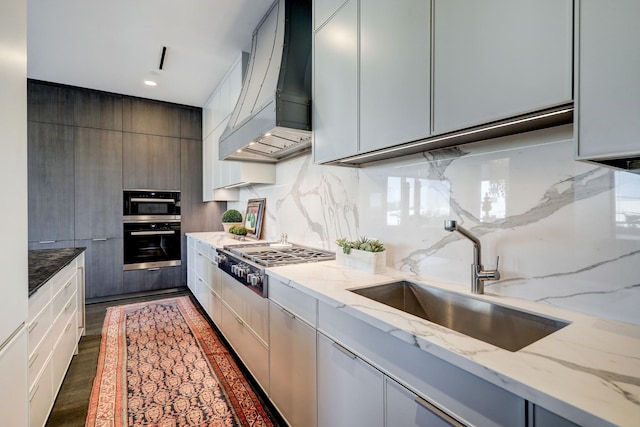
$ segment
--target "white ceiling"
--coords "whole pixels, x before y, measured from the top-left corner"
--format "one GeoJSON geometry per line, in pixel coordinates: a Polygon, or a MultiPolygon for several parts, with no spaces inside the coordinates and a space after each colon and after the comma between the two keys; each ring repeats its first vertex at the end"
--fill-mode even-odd
{"type": "Polygon", "coordinates": [[[250,49],[252,33],[274,0],[28,0],[28,78],[195,106],[203,106],[241,51],[250,49]],[[158,86],[151,88],[142,82],[155,72],[158,86]],[[167,47],[163,70],[158,69],[163,45],[167,47]]]}

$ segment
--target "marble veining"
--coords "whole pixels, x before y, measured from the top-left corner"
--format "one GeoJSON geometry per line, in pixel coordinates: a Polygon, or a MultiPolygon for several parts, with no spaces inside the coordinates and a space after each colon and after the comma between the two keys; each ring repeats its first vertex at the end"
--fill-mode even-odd
{"type": "Polygon", "coordinates": [[[34,250],[28,250],[28,286],[29,290],[28,295],[31,296],[43,285],[56,274],[87,249],[83,247],[77,248],[50,249],[34,250]]]}
{"type": "Polygon", "coordinates": [[[267,199],[264,238],[274,240],[286,232],[291,242],[336,251],[335,239],[342,237],[355,238],[362,236],[380,239],[386,244],[388,267],[456,285],[461,289],[469,288],[472,250],[469,242],[443,229],[444,219],[454,219],[482,240],[484,267],[493,268],[499,255],[502,280],[485,283],[487,293],[527,299],[603,317],[640,325],[640,290],[638,279],[640,275],[640,176],[574,160],[573,126],[568,125],[413,155],[376,163],[360,169],[335,166],[313,165],[310,154],[277,163],[275,185],[254,185],[240,190],[240,201],[228,204],[244,212],[248,198],[263,197],[267,199]]]}
{"type": "MultiPolygon", "coordinates": [[[[640,327],[612,320],[601,319],[552,306],[509,297],[485,295],[479,298],[571,322],[568,326],[516,352],[510,352],[352,293],[349,289],[388,283],[402,278],[424,283],[426,278],[392,269],[381,275],[372,275],[342,267],[332,261],[320,263],[277,267],[268,270],[269,275],[381,330],[408,344],[419,348],[547,409],[567,418],[580,425],[611,425],[634,426],[640,418],[640,327]]],[[[428,279],[429,285],[460,292],[454,284],[442,283],[428,279]]]]}

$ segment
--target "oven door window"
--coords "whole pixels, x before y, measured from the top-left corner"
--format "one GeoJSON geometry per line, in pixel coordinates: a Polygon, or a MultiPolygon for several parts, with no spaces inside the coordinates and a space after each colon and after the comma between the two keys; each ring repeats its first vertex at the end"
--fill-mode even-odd
{"type": "Polygon", "coordinates": [[[145,264],[181,260],[181,247],[179,226],[173,226],[169,224],[124,224],[124,263],[129,265],[134,264],[145,264]]]}

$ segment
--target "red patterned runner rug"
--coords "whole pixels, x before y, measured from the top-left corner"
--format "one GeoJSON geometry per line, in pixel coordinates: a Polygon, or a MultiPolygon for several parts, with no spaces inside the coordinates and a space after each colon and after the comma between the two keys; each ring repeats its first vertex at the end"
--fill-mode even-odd
{"type": "Polygon", "coordinates": [[[98,365],[90,400],[86,426],[159,426],[273,426],[264,409],[229,353],[188,297],[180,297],[108,308],[103,329],[98,365]]]}

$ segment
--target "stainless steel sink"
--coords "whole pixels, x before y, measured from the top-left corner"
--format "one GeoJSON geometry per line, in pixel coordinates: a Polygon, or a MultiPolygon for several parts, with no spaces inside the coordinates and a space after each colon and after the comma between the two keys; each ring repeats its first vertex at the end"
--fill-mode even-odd
{"type": "Polygon", "coordinates": [[[568,325],[567,322],[533,314],[464,295],[420,284],[404,281],[350,290],[355,293],[469,336],[510,351],[516,351],[568,325]]]}

